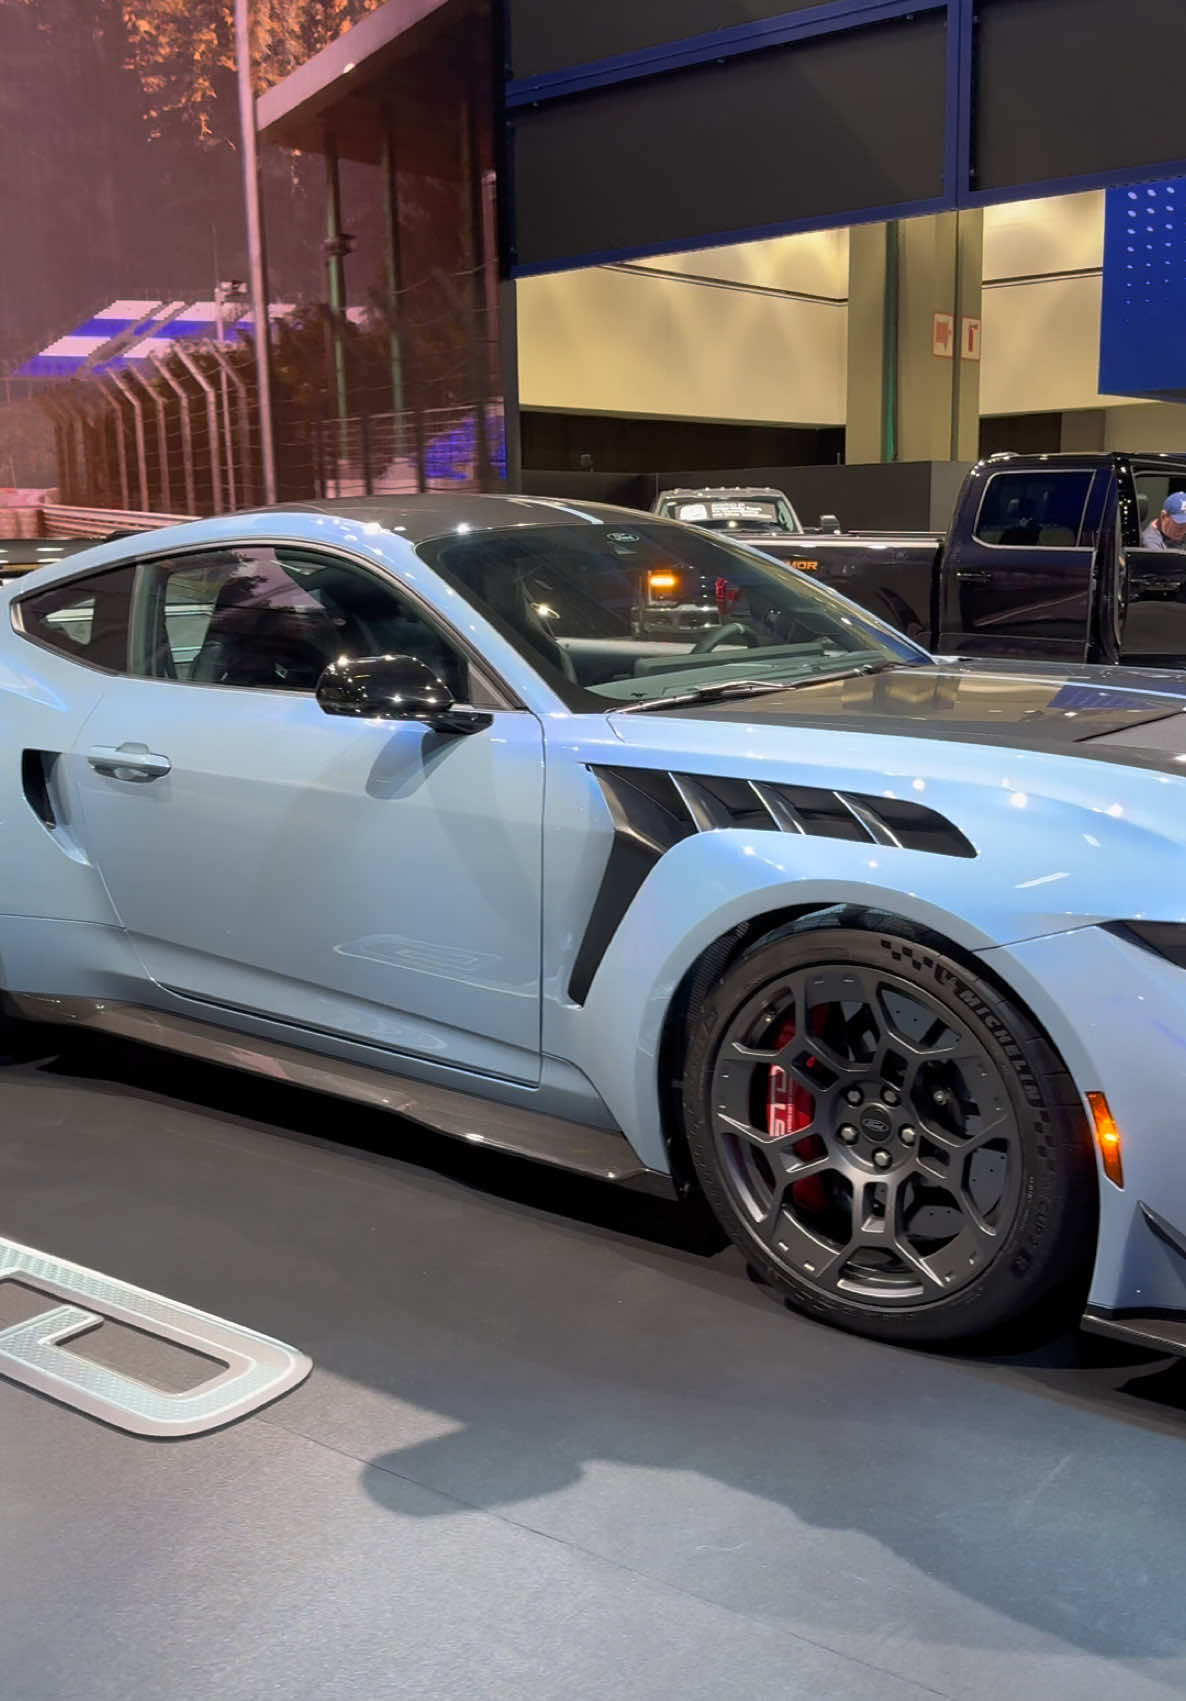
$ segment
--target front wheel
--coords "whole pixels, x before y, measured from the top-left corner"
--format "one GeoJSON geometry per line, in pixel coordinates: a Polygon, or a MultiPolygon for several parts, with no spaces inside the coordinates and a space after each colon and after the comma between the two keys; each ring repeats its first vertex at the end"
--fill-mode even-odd
{"type": "Polygon", "coordinates": [[[1022,1011],[953,957],[892,933],[803,925],[748,952],[726,970],[691,1016],[683,1088],[685,1127],[696,1176],[721,1224],[759,1274],[803,1312],[849,1330],[900,1343],[952,1343],[1071,1319],[1083,1300],[1095,1242],[1097,1198],[1094,1162],[1076,1089],[1049,1043],[1022,1011]]]}

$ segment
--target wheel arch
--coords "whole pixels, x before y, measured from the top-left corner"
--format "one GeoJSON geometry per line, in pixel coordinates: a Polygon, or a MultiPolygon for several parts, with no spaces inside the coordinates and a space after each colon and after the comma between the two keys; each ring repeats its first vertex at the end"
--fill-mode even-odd
{"type": "MultiPolygon", "coordinates": [[[[738,960],[782,937],[834,927],[873,932],[891,932],[925,949],[933,949],[959,963],[1017,1006],[1040,1034],[1071,1079],[1076,1075],[1049,1025],[1022,992],[981,955],[939,931],[894,910],[852,902],[836,901],[783,907],[760,913],[721,934],[699,953],[675,987],[664,1013],[657,1052],[657,1091],[662,1135],[675,1181],[682,1191],[694,1186],[680,1106],[684,1062],[689,1038],[688,1015],[713,982],[738,960]]],[[[1084,1112],[1084,1136],[1092,1143],[1084,1112]]]]}

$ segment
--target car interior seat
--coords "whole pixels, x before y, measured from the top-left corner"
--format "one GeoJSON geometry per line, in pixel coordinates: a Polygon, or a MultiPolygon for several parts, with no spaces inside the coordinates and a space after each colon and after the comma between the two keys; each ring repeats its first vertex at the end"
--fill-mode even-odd
{"type": "Polygon", "coordinates": [[[333,623],[324,610],[277,607],[265,598],[252,599],[252,581],[238,577],[229,579],[219,591],[203,640],[188,676],[192,682],[291,690],[312,690],[326,667],[343,648],[333,623]]]}

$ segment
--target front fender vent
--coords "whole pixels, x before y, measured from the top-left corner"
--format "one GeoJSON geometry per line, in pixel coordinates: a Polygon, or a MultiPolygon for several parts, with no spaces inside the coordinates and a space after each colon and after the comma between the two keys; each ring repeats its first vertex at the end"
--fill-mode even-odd
{"type": "Polygon", "coordinates": [[[775,831],[964,858],[976,857],[976,849],[957,827],[936,811],[911,801],[829,789],[651,769],[596,765],[591,767],[609,806],[614,830],[614,843],[570,976],[569,995],[577,1004],[583,1003],[602,957],[646,875],[666,851],[686,836],[720,830],[775,831]]]}
{"type": "Polygon", "coordinates": [[[934,810],[910,801],[821,788],[676,773],[669,776],[698,832],[726,829],[767,830],[860,842],[966,858],[976,856],[975,848],[951,822],[934,810]]]}

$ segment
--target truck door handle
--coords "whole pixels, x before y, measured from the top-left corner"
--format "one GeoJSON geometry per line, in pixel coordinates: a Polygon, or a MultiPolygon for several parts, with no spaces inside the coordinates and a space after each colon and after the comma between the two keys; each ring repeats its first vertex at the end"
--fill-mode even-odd
{"type": "Polygon", "coordinates": [[[145,745],[137,743],[125,743],[118,747],[94,747],[87,754],[87,760],[98,773],[120,780],[145,784],[170,773],[172,764],[167,757],[150,752],[145,745]]]}
{"type": "Polygon", "coordinates": [[[993,574],[988,570],[957,570],[953,576],[960,582],[978,584],[988,584],[992,582],[993,574]]]}

